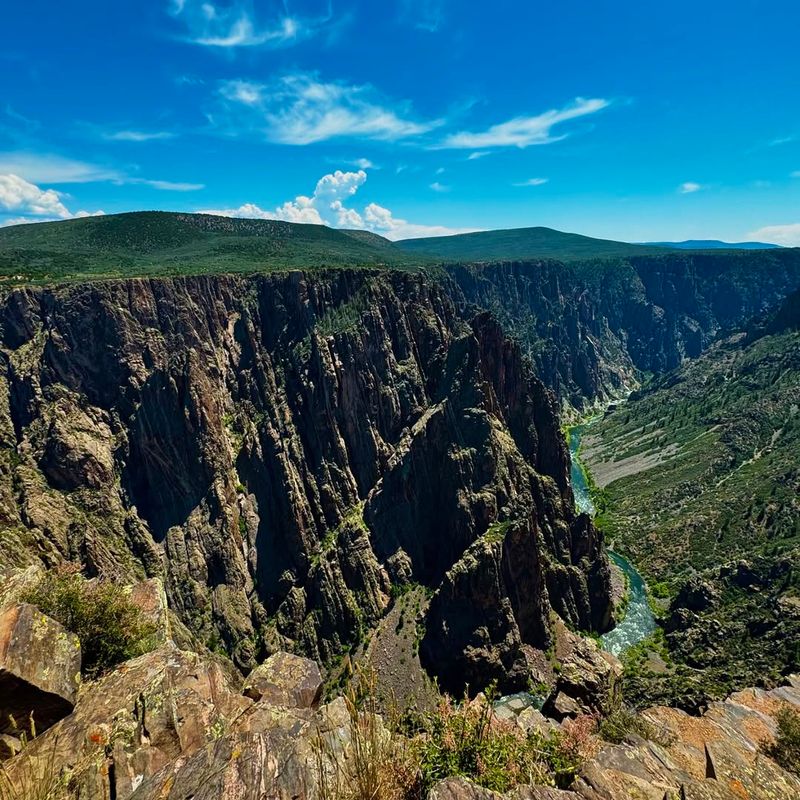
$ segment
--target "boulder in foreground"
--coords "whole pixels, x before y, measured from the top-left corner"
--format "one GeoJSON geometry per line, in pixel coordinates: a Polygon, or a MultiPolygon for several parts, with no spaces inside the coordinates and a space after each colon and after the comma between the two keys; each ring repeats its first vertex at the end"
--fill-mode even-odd
{"type": "Polygon", "coordinates": [[[25,732],[31,716],[38,732],[44,730],[72,712],[80,683],[81,651],[77,637],[30,604],[22,603],[8,606],[0,610],[0,733],[16,733],[18,727],[25,732]]]}

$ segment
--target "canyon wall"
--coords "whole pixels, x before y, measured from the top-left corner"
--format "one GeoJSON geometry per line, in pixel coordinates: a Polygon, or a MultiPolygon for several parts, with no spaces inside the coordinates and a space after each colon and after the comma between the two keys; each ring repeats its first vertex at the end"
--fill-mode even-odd
{"type": "Polygon", "coordinates": [[[88,574],[131,580],[149,575],[163,577],[171,607],[194,635],[212,648],[223,647],[245,671],[277,647],[302,652],[330,666],[357,643],[390,606],[393,588],[417,582],[433,593],[420,652],[427,667],[451,687],[468,680],[475,688],[495,677],[508,689],[526,686],[528,649],[548,647],[552,611],[577,628],[603,631],[611,625],[609,572],[600,537],[586,517],[575,514],[565,445],[554,399],[490,315],[467,312],[458,291],[420,275],[343,270],[262,275],[111,281],[9,291],[0,302],[0,566],[79,561],[88,574]]]}

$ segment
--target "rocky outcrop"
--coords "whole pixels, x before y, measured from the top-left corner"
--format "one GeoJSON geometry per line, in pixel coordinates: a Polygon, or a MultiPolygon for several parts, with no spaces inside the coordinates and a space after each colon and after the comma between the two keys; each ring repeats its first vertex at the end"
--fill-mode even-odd
{"type": "Polygon", "coordinates": [[[145,578],[162,578],[171,610],[205,645],[225,648],[245,671],[275,650],[293,650],[330,665],[352,648],[387,611],[392,585],[415,582],[442,593],[426,638],[426,653],[444,652],[457,603],[470,602],[456,579],[463,559],[500,525],[512,522],[501,548],[491,550],[498,585],[477,601],[459,643],[481,640],[478,657],[428,663],[431,670],[457,672],[468,666],[477,686],[524,646],[546,646],[551,609],[575,626],[603,630],[609,623],[608,568],[599,537],[587,519],[574,514],[567,455],[551,395],[523,364],[519,351],[486,314],[471,318],[446,288],[421,275],[340,270],[253,276],[114,281],[50,289],[20,289],[6,294],[0,305],[0,538],[0,558],[8,565],[80,561],[86,573],[132,582],[145,578]],[[504,610],[495,620],[482,618],[492,591],[504,610]]]}
{"type": "Polygon", "coordinates": [[[67,631],[56,621],[45,615],[32,605],[21,603],[0,608],[0,734],[13,735],[30,735],[30,727],[39,732],[45,730],[72,711],[80,684],[81,650],[77,637],[67,631]]]}
{"type": "MultiPolygon", "coordinates": [[[[188,797],[216,800],[273,798],[307,800],[330,797],[343,773],[355,769],[355,752],[361,747],[361,767],[392,769],[388,764],[369,762],[370,738],[355,739],[371,729],[379,741],[390,735],[380,718],[365,712],[359,714],[340,697],[316,709],[309,708],[304,696],[255,699],[243,695],[235,676],[210,657],[178,649],[170,641],[154,651],[127,662],[99,680],[82,685],[73,712],[27,744],[22,753],[3,762],[4,785],[12,788],[43,774],[66,777],[73,795],[89,800],[184,800],[188,797]]],[[[777,713],[786,707],[800,711],[800,677],[793,676],[790,684],[770,691],[751,689],[738,692],[698,717],[660,706],[643,712],[652,731],[653,741],[630,733],[622,744],[605,744],[597,740],[573,739],[584,761],[570,787],[519,786],[504,796],[480,787],[463,777],[449,777],[432,788],[430,800],[651,800],[682,797],[715,800],[773,800],[800,796],[800,777],[784,770],[768,754],[767,746],[775,740],[777,713]]],[[[545,737],[570,735],[572,721],[556,724],[517,698],[504,699],[497,707],[491,725],[513,734],[513,726],[545,737]]],[[[402,749],[407,743],[396,733],[392,745],[402,749]]],[[[278,662],[293,664],[292,656],[281,652],[278,662]]]]}

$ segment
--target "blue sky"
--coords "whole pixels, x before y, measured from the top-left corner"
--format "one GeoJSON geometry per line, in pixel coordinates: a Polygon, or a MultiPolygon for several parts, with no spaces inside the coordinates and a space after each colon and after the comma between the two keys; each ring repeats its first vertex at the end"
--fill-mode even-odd
{"type": "Polygon", "coordinates": [[[0,62],[0,224],[142,209],[201,210],[368,228],[392,238],[536,224],[628,241],[695,238],[758,239],[800,245],[800,6],[797,2],[569,0],[556,3],[446,0],[283,0],[84,0],[79,4],[10,0],[4,5],[0,62]]]}

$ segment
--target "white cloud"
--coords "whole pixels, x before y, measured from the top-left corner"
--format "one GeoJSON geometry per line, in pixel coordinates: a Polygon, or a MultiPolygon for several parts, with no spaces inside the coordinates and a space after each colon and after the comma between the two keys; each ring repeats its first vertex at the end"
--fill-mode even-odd
{"type": "Polygon", "coordinates": [[[258,47],[284,47],[309,38],[319,32],[331,19],[330,13],[314,18],[293,16],[286,12],[267,20],[259,20],[252,3],[238,0],[225,7],[219,6],[209,0],[171,0],[169,13],[186,27],[187,33],[183,38],[187,42],[218,49],[258,47]]]}
{"type": "Polygon", "coordinates": [[[301,195],[271,210],[263,209],[254,203],[247,203],[235,209],[209,210],[202,212],[224,216],[269,219],[315,224],[323,224],[338,228],[354,228],[370,230],[392,239],[447,235],[475,230],[432,225],[415,224],[399,218],[395,218],[390,210],[375,203],[370,203],[360,212],[345,205],[345,201],[352,197],[367,180],[367,172],[360,170],[356,172],[338,171],[325,175],[318,181],[312,197],[301,195]]]}
{"type": "MultiPolygon", "coordinates": [[[[88,216],[90,212],[80,211],[74,214],[63,204],[61,194],[53,189],[44,189],[14,174],[0,174],[0,210],[25,215],[27,215],[4,221],[4,225],[35,221],[38,217],[40,221],[88,216]]],[[[104,212],[93,212],[101,214],[104,212]]]]}
{"type": "Polygon", "coordinates": [[[516,187],[531,187],[540,186],[548,183],[549,179],[547,178],[536,177],[523,181],[512,184],[516,187]]]}
{"type": "Polygon", "coordinates": [[[485,151],[476,151],[471,153],[467,158],[467,160],[476,160],[484,157],[490,155],[490,151],[483,150],[485,151]]]}
{"type": "Polygon", "coordinates": [[[791,247],[800,247],[800,223],[766,226],[751,232],[747,236],[747,240],[766,242],[791,247]]]}
{"type": "Polygon", "coordinates": [[[445,193],[451,191],[451,186],[443,184],[437,181],[430,184],[430,188],[434,191],[440,193],[445,193]]]}
{"type": "Polygon", "coordinates": [[[694,193],[699,191],[704,187],[700,184],[695,182],[690,181],[682,183],[679,187],[679,192],[683,194],[687,194],[694,193]]]}
{"type": "Polygon", "coordinates": [[[553,109],[536,116],[522,116],[497,124],[482,132],[459,132],[447,136],[439,147],[478,150],[485,148],[513,146],[524,148],[533,145],[548,144],[565,138],[567,134],[554,135],[551,130],[560,123],[599,112],[610,105],[610,101],[603,99],[592,99],[576,98],[573,103],[561,109],[553,109]]]}
{"type": "Polygon", "coordinates": [[[373,232],[378,233],[392,240],[397,240],[409,238],[424,238],[438,236],[445,236],[477,231],[477,228],[453,228],[445,226],[410,223],[404,219],[394,217],[390,210],[372,202],[364,209],[364,227],[373,232]]]}
{"type": "Polygon", "coordinates": [[[370,86],[348,84],[341,82],[323,82],[313,73],[296,73],[283,76],[267,85],[249,81],[231,80],[222,82],[219,92],[229,113],[234,113],[229,125],[235,132],[243,125],[264,134],[269,141],[286,144],[303,145],[339,137],[358,137],[386,141],[394,141],[422,135],[442,124],[442,120],[420,121],[412,119],[406,104],[392,102],[392,109],[384,104],[370,86]]]}
{"type": "Polygon", "coordinates": [[[175,138],[176,134],[172,132],[164,131],[153,131],[121,130],[103,134],[103,138],[113,141],[140,143],[157,140],[165,140],[175,138]]]}
{"type": "Polygon", "coordinates": [[[188,192],[201,190],[205,188],[205,184],[199,183],[175,182],[160,180],[153,180],[141,178],[127,178],[116,182],[122,185],[128,184],[145,185],[160,190],[167,191],[188,192]]]}
{"type": "Polygon", "coordinates": [[[124,177],[119,171],[102,166],[70,159],[52,154],[41,154],[22,151],[0,153],[0,173],[12,173],[34,183],[54,183],[58,184],[95,182],[102,181],[119,180],[124,177]]]}
{"type": "Polygon", "coordinates": [[[0,152],[0,174],[10,174],[17,175],[34,184],[72,184],[98,182],[110,182],[116,185],[145,185],[159,190],[170,191],[196,191],[204,188],[204,184],[150,179],[126,174],[115,169],[49,154],[38,154],[26,152],[0,152]]]}
{"type": "Polygon", "coordinates": [[[14,174],[0,175],[0,208],[6,211],[17,212],[24,212],[32,215],[65,218],[69,218],[71,214],[61,201],[61,197],[59,193],[51,189],[44,190],[14,174]]]}

